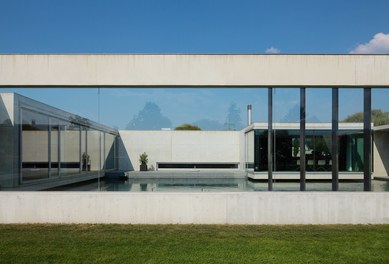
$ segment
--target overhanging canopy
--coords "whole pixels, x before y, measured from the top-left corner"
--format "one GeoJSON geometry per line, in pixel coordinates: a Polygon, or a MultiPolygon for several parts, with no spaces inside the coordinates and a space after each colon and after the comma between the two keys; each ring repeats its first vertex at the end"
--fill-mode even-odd
{"type": "Polygon", "coordinates": [[[389,87],[389,55],[209,55],[157,54],[153,55],[127,54],[114,55],[110,54],[79,54],[75,55],[43,54],[36,55],[19,54],[15,55],[0,55],[0,87],[137,87],[270,87],[389,87]]]}

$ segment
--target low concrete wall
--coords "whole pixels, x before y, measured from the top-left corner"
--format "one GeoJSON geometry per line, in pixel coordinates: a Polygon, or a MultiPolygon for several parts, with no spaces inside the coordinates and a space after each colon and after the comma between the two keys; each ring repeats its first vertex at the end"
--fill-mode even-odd
{"type": "Polygon", "coordinates": [[[0,223],[109,223],[132,224],[380,224],[389,223],[389,193],[348,193],[336,192],[289,193],[275,192],[253,193],[155,193],[65,192],[0,192],[0,223]]]}

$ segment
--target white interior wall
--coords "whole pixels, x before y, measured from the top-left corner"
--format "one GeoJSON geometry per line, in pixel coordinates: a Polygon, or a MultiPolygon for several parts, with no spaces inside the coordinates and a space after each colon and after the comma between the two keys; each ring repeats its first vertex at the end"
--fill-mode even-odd
{"type": "MultiPolygon", "coordinates": [[[[128,154],[134,170],[139,170],[139,156],[145,151],[148,155],[148,167],[156,168],[156,162],[205,162],[240,163],[241,159],[240,154],[240,131],[142,131],[122,130],[119,131],[121,139],[123,143],[122,150],[119,150],[120,156],[128,154]]],[[[119,168],[123,170],[129,170],[128,165],[119,161],[119,168]]]]}
{"type": "Polygon", "coordinates": [[[373,164],[374,162],[373,171],[374,169],[373,175],[376,176],[380,177],[389,176],[389,131],[374,131],[373,157],[373,164]]]}

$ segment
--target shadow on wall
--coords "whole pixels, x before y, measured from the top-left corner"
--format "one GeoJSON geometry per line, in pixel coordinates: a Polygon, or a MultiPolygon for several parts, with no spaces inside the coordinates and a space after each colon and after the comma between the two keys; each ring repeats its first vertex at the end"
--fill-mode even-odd
{"type": "Polygon", "coordinates": [[[127,152],[121,137],[119,135],[118,140],[118,168],[119,170],[128,171],[132,171],[134,170],[132,162],[130,159],[129,155],[127,152]]]}
{"type": "Polygon", "coordinates": [[[7,110],[3,101],[2,97],[0,95],[0,123],[1,125],[12,126],[12,123],[7,111],[7,110]]]}
{"type": "MultiPolygon", "coordinates": [[[[376,131],[374,134],[374,139],[376,147],[380,157],[374,157],[377,158],[381,158],[383,166],[385,171],[379,171],[379,175],[377,174],[376,176],[389,176],[389,147],[388,149],[389,132],[383,131],[376,131]]],[[[375,168],[373,169],[377,169],[379,168],[375,168]]]]}
{"type": "Polygon", "coordinates": [[[13,187],[13,167],[14,161],[13,152],[14,144],[13,146],[14,136],[14,128],[12,122],[5,105],[3,98],[0,93],[0,189],[4,187],[13,187]]]}

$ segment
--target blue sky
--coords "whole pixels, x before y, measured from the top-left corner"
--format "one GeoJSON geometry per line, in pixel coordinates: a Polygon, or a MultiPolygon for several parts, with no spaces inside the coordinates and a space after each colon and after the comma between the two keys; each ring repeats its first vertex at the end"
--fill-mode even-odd
{"type": "MultiPolygon", "coordinates": [[[[146,0],[138,1],[106,0],[81,1],[37,0],[33,1],[7,0],[0,0],[0,53],[284,53],[344,54],[351,53],[389,53],[389,1],[385,0],[289,1],[251,1],[205,0],[190,1],[184,0],[166,1],[146,0]]],[[[234,101],[241,110],[241,118],[245,120],[245,108],[248,103],[253,103],[255,121],[264,121],[266,116],[266,93],[257,89],[199,89],[101,89],[101,122],[122,128],[141,110],[147,101],[155,102],[159,105],[163,114],[171,119],[173,125],[207,118],[224,124],[229,105],[234,101]]],[[[74,113],[97,120],[97,89],[80,89],[76,90],[56,89],[43,89],[26,90],[20,89],[20,93],[74,113]]],[[[285,117],[293,106],[293,100],[289,100],[290,107],[283,103],[279,115],[285,117]]],[[[328,112],[324,109],[311,114],[326,122],[328,112]]],[[[295,98],[295,93],[291,91],[292,95],[280,92],[277,98],[281,102],[287,98],[295,98]]],[[[388,108],[381,96],[375,96],[375,105],[388,108]]],[[[325,92],[323,96],[312,96],[312,104],[322,99],[329,94],[325,92]]],[[[349,112],[361,108],[360,103],[350,105],[349,112]]],[[[348,113],[344,110],[340,115],[348,113]]]]}

